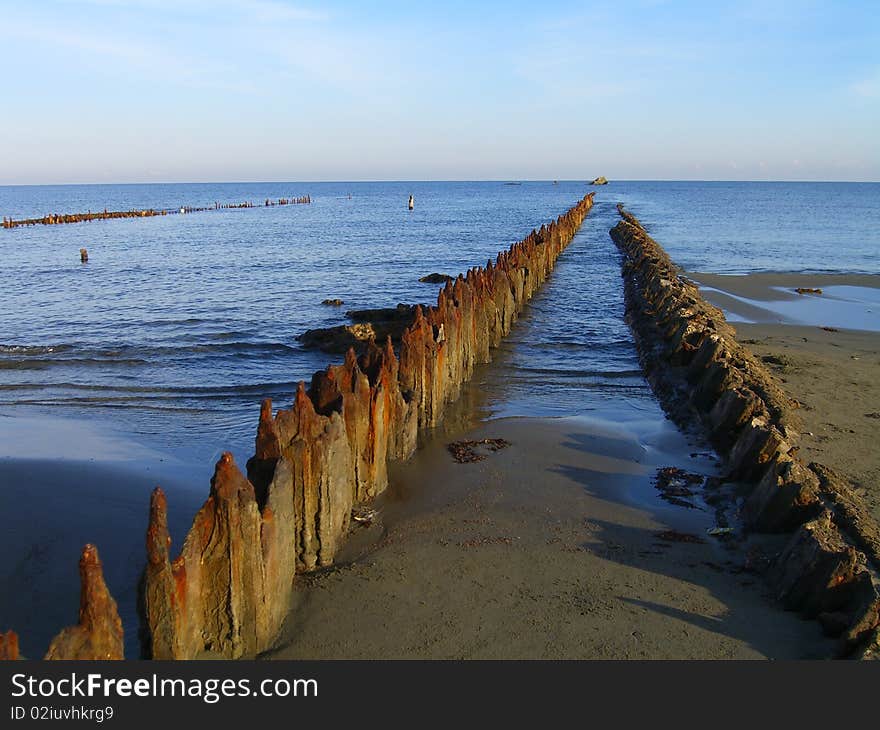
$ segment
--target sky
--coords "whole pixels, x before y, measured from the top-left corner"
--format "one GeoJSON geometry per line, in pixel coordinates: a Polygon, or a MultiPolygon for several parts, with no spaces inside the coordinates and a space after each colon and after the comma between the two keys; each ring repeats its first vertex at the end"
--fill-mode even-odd
{"type": "Polygon", "coordinates": [[[225,181],[572,179],[825,180],[880,181],[880,2],[741,0],[731,2],[595,1],[388,2],[245,0],[0,0],[0,184],[225,181]]]}

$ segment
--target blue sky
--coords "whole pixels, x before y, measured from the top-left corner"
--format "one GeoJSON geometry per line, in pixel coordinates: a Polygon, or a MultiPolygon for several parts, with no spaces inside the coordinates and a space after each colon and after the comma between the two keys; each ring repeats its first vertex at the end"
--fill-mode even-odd
{"type": "Polygon", "coordinates": [[[880,180],[880,9],[877,2],[700,2],[624,1],[612,3],[531,2],[292,2],[277,0],[0,0],[0,62],[4,71],[0,119],[0,184],[224,180],[583,179],[601,175],[621,179],[734,179],[880,180]]]}

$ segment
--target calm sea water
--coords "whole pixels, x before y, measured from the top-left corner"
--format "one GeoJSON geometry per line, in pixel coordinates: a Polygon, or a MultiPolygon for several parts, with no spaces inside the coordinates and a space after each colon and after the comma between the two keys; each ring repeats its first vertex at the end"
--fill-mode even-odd
{"type": "Polygon", "coordinates": [[[526,182],[518,185],[483,183],[302,183],[0,187],[0,213],[18,218],[55,212],[210,204],[311,194],[313,204],[0,230],[0,250],[5,274],[0,292],[0,412],[7,415],[48,413],[88,418],[208,465],[222,447],[244,457],[250,447],[259,400],[266,395],[288,403],[296,383],[337,358],[301,349],[295,337],[308,328],[344,323],[345,309],[433,301],[438,287],[419,283],[417,278],[433,271],[456,273],[484,260],[564,210],[592,188],[597,205],[549,284],[499,354],[505,366],[504,397],[488,404],[497,413],[589,413],[611,398],[648,399],[622,313],[618,257],[606,231],[616,222],[615,204],[620,201],[636,212],[680,264],[691,270],[738,273],[759,270],[880,272],[880,184],[620,182],[594,189],[581,182],[526,182]],[[321,306],[323,298],[343,298],[343,308],[321,306]],[[81,266],[77,251],[88,247],[91,262],[81,266]],[[406,211],[407,195],[415,195],[415,211],[406,211]]]}
{"type": "Polygon", "coordinates": [[[252,450],[260,399],[270,395],[278,406],[290,403],[297,382],[342,357],[302,350],[295,337],[306,329],[345,323],[345,309],[434,301],[439,287],[418,283],[418,277],[435,271],[454,274],[481,263],[594,190],[597,204],[489,368],[477,372],[478,407],[492,415],[580,415],[625,426],[650,450],[663,414],[641,376],[631,335],[624,322],[619,257],[607,231],[618,221],[615,204],[624,201],[687,270],[734,273],[764,270],[880,272],[880,185],[622,182],[594,189],[581,182],[528,182],[518,185],[483,183],[331,183],[0,187],[0,215],[19,217],[90,210],[197,206],[311,194],[312,204],[0,230],[0,459],[9,460],[8,484],[0,484],[0,508],[18,514],[1,536],[0,629],[17,628],[26,655],[40,656],[52,635],[76,615],[78,589],[74,558],[85,540],[100,545],[107,579],[124,620],[128,656],[137,656],[137,578],[142,566],[147,497],[155,478],[169,491],[175,550],[205,492],[218,452],[229,448],[242,464],[252,450]],[[21,460],[54,456],[109,465],[80,464],[67,473],[21,460]],[[323,298],[343,298],[343,308],[321,306],[323,298]],[[89,248],[89,264],[79,263],[79,248],[89,248]],[[415,195],[415,211],[405,209],[409,194],[415,195]]]}

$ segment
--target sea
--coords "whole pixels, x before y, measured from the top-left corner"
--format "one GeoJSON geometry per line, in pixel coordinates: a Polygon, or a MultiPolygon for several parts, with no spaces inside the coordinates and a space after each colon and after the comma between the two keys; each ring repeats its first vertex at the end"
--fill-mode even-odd
{"type": "Polygon", "coordinates": [[[254,208],[0,230],[0,259],[4,273],[0,290],[0,414],[70,416],[135,436],[142,443],[208,463],[221,449],[244,455],[252,442],[260,398],[271,397],[280,407],[290,402],[297,383],[338,358],[302,348],[296,337],[307,329],[344,324],[349,309],[435,301],[438,287],[417,281],[431,272],[455,274],[486,260],[595,190],[595,207],[549,283],[504,347],[506,389],[490,409],[502,415],[589,412],[598,398],[648,398],[623,314],[618,255],[607,233],[616,221],[618,201],[636,214],[683,269],[717,273],[784,271],[880,273],[880,185],[839,183],[614,182],[601,188],[571,181],[545,182],[440,182],[88,185],[0,187],[0,213],[17,219],[66,212],[195,206],[254,201],[254,208]],[[312,204],[265,207],[263,201],[309,194],[312,204]],[[323,299],[343,299],[341,308],[322,305],[323,299]],[[88,248],[89,263],[80,263],[79,248],[88,248]],[[415,209],[407,210],[408,195],[414,195],[415,209]]]}
{"type": "MultiPolygon", "coordinates": [[[[0,460],[57,458],[83,462],[116,462],[150,471],[157,481],[172,474],[191,484],[193,505],[205,497],[214,462],[222,451],[231,451],[242,465],[252,451],[261,398],[271,397],[277,408],[291,404],[297,383],[342,357],[304,349],[296,338],[307,329],[345,324],[346,310],[434,302],[440,286],[418,282],[426,273],[456,274],[480,264],[594,191],[595,208],[489,366],[477,374],[482,417],[575,416],[613,423],[654,423],[664,416],[641,374],[632,336],[625,322],[619,255],[607,232],[618,221],[618,202],[635,214],[685,271],[737,274],[768,271],[880,274],[880,183],[663,182],[618,180],[595,188],[583,181],[396,182],[325,182],[24,186],[0,186],[0,214],[17,219],[56,213],[154,208],[172,211],[169,215],[0,230],[0,460]],[[181,214],[179,208],[246,202],[256,206],[181,214]],[[307,196],[312,203],[266,207],[263,201],[307,196]],[[80,248],[88,248],[89,263],[80,262],[80,248]],[[321,304],[339,298],[340,308],[321,304]]],[[[18,585],[28,580],[27,554],[15,566],[18,585]]],[[[138,515],[136,549],[142,550],[142,515],[138,515]]],[[[28,485],[5,483],[0,490],[8,494],[28,485]]],[[[26,613],[6,608],[9,621],[26,613]]]]}

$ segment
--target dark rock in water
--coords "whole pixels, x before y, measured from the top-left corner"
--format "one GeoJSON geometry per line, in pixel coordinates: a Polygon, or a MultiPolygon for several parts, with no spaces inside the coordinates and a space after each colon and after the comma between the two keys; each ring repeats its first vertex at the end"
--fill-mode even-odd
{"type": "Polygon", "coordinates": [[[337,298],[333,299],[326,299],[322,301],[322,305],[331,306],[341,306],[345,303],[342,299],[337,298]]]}
{"type": "Polygon", "coordinates": [[[399,304],[395,307],[388,307],[376,309],[352,309],[344,314],[355,323],[309,330],[297,337],[304,347],[312,348],[335,354],[343,354],[353,347],[357,353],[362,353],[368,342],[384,342],[390,337],[394,345],[399,345],[405,329],[415,321],[417,305],[399,304]]]}
{"type": "MultiPolygon", "coordinates": [[[[393,344],[399,345],[404,331],[415,321],[417,305],[399,304],[395,307],[387,307],[375,309],[352,309],[344,314],[355,324],[311,330],[300,335],[298,339],[306,347],[312,347],[331,353],[346,353],[351,346],[360,354],[369,342],[383,343],[390,337],[393,344]]],[[[428,305],[422,305],[426,310],[428,305]]]]}
{"type": "Polygon", "coordinates": [[[319,349],[325,352],[338,354],[346,353],[349,348],[354,348],[356,352],[361,353],[369,342],[383,343],[390,337],[394,344],[399,344],[404,331],[415,319],[417,305],[398,304],[396,307],[358,310],[351,310],[345,313],[355,324],[308,330],[297,338],[305,347],[319,349]]]}
{"type": "Polygon", "coordinates": [[[823,293],[821,288],[811,288],[799,287],[795,289],[795,293],[802,294],[811,294],[820,295],[823,293]]]}
{"type": "Polygon", "coordinates": [[[330,353],[345,353],[351,348],[359,349],[368,342],[376,340],[376,332],[369,322],[350,325],[342,325],[333,327],[308,330],[296,338],[306,347],[318,349],[330,353]]]}
{"type": "MultiPolygon", "coordinates": [[[[350,310],[346,312],[346,316],[350,319],[356,322],[368,322],[373,323],[377,322],[400,321],[413,322],[415,315],[416,305],[409,305],[401,303],[392,308],[381,308],[357,310],[350,310]]],[[[420,305],[427,310],[428,305],[420,305]]]]}
{"type": "Polygon", "coordinates": [[[436,284],[454,280],[454,277],[445,274],[435,273],[430,274],[419,278],[419,282],[424,283],[436,284]]]}
{"type": "Polygon", "coordinates": [[[596,178],[589,184],[594,185],[608,185],[608,180],[603,176],[601,176],[596,178]]]}

